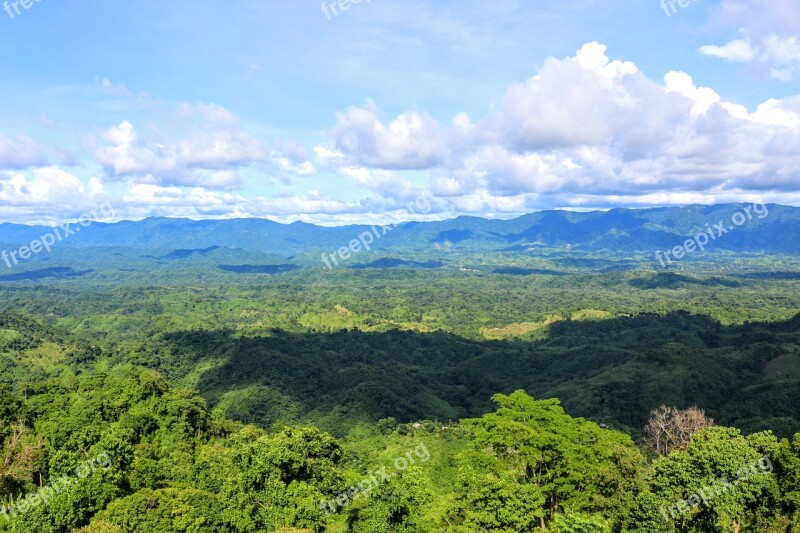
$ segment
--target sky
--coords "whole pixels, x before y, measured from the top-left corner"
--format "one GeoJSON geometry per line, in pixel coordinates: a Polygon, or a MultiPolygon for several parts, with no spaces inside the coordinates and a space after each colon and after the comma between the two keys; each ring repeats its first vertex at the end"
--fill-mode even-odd
{"type": "Polygon", "coordinates": [[[0,222],[59,224],[110,203],[118,220],[156,216],[203,218],[263,217],[282,222],[302,221],[328,225],[407,219],[440,219],[463,215],[506,218],[544,209],[597,209],[756,201],[800,205],[800,2],[790,0],[363,0],[359,3],[310,0],[161,0],[12,0],[0,11],[0,222]],[[410,210],[421,197],[429,201],[430,212],[410,210]]]}

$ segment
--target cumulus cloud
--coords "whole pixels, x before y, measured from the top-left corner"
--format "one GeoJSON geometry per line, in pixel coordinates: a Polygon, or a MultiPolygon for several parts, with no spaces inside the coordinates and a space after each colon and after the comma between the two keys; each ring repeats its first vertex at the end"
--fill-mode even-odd
{"type": "Polygon", "coordinates": [[[284,221],[301,220],[324,223],[372,220],[380,214],[395,211],[422,194],[434,196],[432,216],[443,213],[515,214],[543,208],[564,207],[584,208],[623,205],[658,205],[800,196],[800,97],[769,100],[752,109],[725,100],[714,89],[698,85],[688,72],[667,72],[661,80],[648,78],[634,63],[610,57],[606,46],[592,42],[581,47],[573,57],[548,59],[529,79],[506,88],[486,116],[474,117],[462,112],[440,122],[423,110],[410,110],[387,118],[373,101],[338,113],[325,141],[308,150],[296,141],[277,141],[270,147],[242,132],[237,117],[214,105],[188,104],[179,111],[196,122],[191,135],[178,142],[160,143],[150,134],[142,134],[127,122],[106,131],[106,144],[95,154],[114,174],[139,176],[126,197],[133,212],[203,217],[264,216],[284,221]],[[272,198],[254,198],[232,192],[238,182],[238,169],[253,162],[296,177],[315,174],[318,166],[341,179],[348,190],[364,191],[365,198],[345,201],[313,190],[280,194],[272,198]]]}
{"type": "Polygon", "coordinates": [[[94,158],[110,177],[134,177],[138,183],[188,187],[197,186],[212,189],[230,189],[242,186],[240,170],[255,166],[282,179],[313,174],[316,170],[311,162],[292,149],[285,153],[242,131],[236,114],[217,104],[189,103],[178,106],[177,115],[188,132],[183,139],[164,141],[158,133],[140,134],[131,122],[124,121],[107,129],[103,134],[103,145],[94,150],[94,158]]]}
{"type": "MultiPolygon", "coordinates": [[[[97,149],[94,154],[95,160],[100,163],[109,175],[117,177],[126,176],[147,176],[146,180],[155,180],[164,184],[190,185],[195,181],[210,186],[204,179],[216,171],[231,171],[253,162],[264,160],[268,153],[261,142],[242,132],[230,130],[221,130],[195,133],[192,137],[170,144],[164,144],[154,139],[142,139],[132,123],[125,121],[105,131],[104,138],[107,144],[97,149]]],[[[226,186],[237,184],[226,182],[226,186]]]]}
{"type": "Polygon", "coordinates": [[[720,200],[776,191],[800,190],[800,99],[768,100],[752,111],[740,105],[725,101],[714,89],[698,86],[687,72],[668,72],[660,82],[649,79],[631,62],[609,59],[605,45],[588,42],[572,58],[547,60],[533,77],[506,90],[493,112],[478,122],[462,112],[446,128],[419,120],[413,136],[410,128],[390,125],[408,123],[408,116],[424,116],[417,112],[405,113],[387,125],[380,121],[374,104],[340,114],[331,136],[338,141],[333,148],[316,148],[317,160],[363,185],[391,190],[401,179],[385,169],[424,169],[430,173],[429,190],[458,208],[474,212],[523,212],[542,207],[608,205],[618,201],[635,205],[652,203],[679,203],[687,199],[720,200]]]}
{"type": "Polygon", "coordinates": [[[707,153],[726,131],[723,121],[731,121],[730,112],[720,105],[721,99],[712,89],[695,87],[691,77],[684,73],[668,73],[663,85],[649,80],[630,62],[610,61],[602,44],[588,43],[574,57],[563,60],[550,59],[534,77],[509,89],[504,96],[500,111],[483,122],[490,140],[463,158],[455,176],[473,175],[467,181],[470,187],[508,195],[519,193],[549,194],[574,192],[608,194],[663,187],[705,186],[715,178],[714,162],[700,163],[707,153]]]}
{"type": "Polygon", "coordinates": [[[69,172],[53,166],[16,171],[0,171],[0,205],[3,205],[3,220],[24,220],[29,223],[43,223],[54,224],[75,218],[99,205],[108,199],[100,180],[96,178],[83,180],[69,172]]]}
{"type": "Polygon", "coordinates": [[[576,56],[563,61],[552,58],[548,60],[538,74],[524,83],[512,86],[503,97],[500,112],[492,121],[491,128],[506,140],[521,149],[535,149],[583,144],[598,144],[607,142],[616,132],[636,123],[640,112],[638,100],[632,95],[638,70],[632,63],[616,61],[611,62],[605,54],[606,47],[598,43],[590,43],[583,46],[576,56]]]}
{"type": "MultiPolygon", "coordinates": [[[[442,213],[513,214],[554,207],[580,208],[760,200],[800,201],[800,97],[770,99],[751,109],[725,100],[715,89],[698,85],[688,72],[667,72],[662,79],[650,79],[633,63],[612,56],[604,45],[594,42],[582,46],[572,57],[547,59],[531,77],[500,91],[484,117],[462,112],[449,117],[412,109],[386,116],[371,100],[338,113],[329,131],[310,150],[300,142],[280,140],[268,143],[248,133],[236,114],[216,104],[188,103],[170,108],[173,114],[162,121],[121,121],[106,129],[91,153],[121,192],[119,213],[128,218],[156,215],[210,217],[266,216],[277,220],[328,223],[380,219],[379,213],[398,212],[410,201],[428,192],[433,198],[432,217],[442,213]],[[254,188],[244,194],[243,174],[249,178],[252,170],[280,181],[287,190],[273,197],[255,197],[254,188]],[[320,170],[340,180],[343,201],[320,180],[305,187],[303,180],[320,170]]],[[[102,196],[98,181],[86,181],[53,168],[27,170],[47,161],[38,145],[27,137],[0,138],[0,192],[0,200],[22,214],[35,212],[35,206],[102,196]]],[[[792,42],[770,41],[768,32],[759,38],[746,37],[741,44],[706,51],[729,61],[756,61],[766,45],[774,58],[793,58],[792,42]]]]}
{"type": "Polygon", "coordinates": [[[386,125],[381,121],[380,110],[369,100],[364,107],[352,107],[336,115],[337,122],[331,134],[337,149],[349,163],[379,168],[400,170],[427,168],[443,160],[445,155],[445,143],[441,136],[439,126],[429,114],[412,111],[403,113],[386,125]]]}

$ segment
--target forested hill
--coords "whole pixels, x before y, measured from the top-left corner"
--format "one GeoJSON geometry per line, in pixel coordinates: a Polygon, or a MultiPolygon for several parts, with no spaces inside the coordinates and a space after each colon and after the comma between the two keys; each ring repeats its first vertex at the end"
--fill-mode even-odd
{"type": "MultiPolygon", "coordinates": [[[[68,239],[17,264],[0,266],[0,533],[263,533],[508,533],[539,531],[546,533],[800,533],[800,264],[796,209],[767,205],[762,219],[751,205],[595,212],[544,212],[505,221],[465,218],[445,222],[404,224],[375,239],[373,250],[324,270],[318,254],[345,246],[371,226],[331,228],[257,220],[203,221],[160,219],[84,226],[68,239]],[[713,241],[718,253],[699,254],[671,272],[653,272],[653,252],[678,246],[703,225],[732,219],[738,212],[742,224],[713,241]],[[700,504],[695,495],[733,479],[732,487],[700,504]]],[[[30,245],[53,228],[2,225],[0,252],[30,245]]]]}
{"type": "MultiPolygon", "coordinates": [[[[783,253],[796,253],[800,248],[800,208],[770,204],[726,204],[712,206],[693,206],[648,209],[617,209],[591,212],[543,211],[508,220],[463,217],[439,222],[409,222],[384,228],[360,225],[354,226],[326,227],[298,222],[286,225],[263,219],[210,220],[196,221],[185,219],[157,218],[108,224],[96,223],[84,228],[59,244],[78,247],[121,246],[130,248],[204,250],[217,246],[272,253],[288,256],[304,251],[333,249],[345,245],[363,233],[373,232],[373,250],[405,250],[460,249],[476,251],[525,251],[539,246],[588,251],[611,250],[652,252],[655,248],[668,250],[701,232],[713,232],[710,248],[718,250],[783,253]]],[[[53,229],[47,227],[0,224],[0,244],[25,245],[53,229]]]]}
{"type": "MultiPolygon", "coordinates": [[[[537,400],[520,390],[494,396],[484,415],[441,423],[430,421],[403,423],[389,417],[359,429],[343,441],[309,425],[246,426],[225,417],[221,409],[212,409],[196,391],[180,387],[154,370],[124,362],[114,365],[115,355],[96,345],[66,338],[68,330],[0,312],[0,477],[0,532],[17,533],[260,533],[451,533],[539,531],[553,533],[715,533],[742,532],[795,533],[800,523],[797,483],[800,478],[800,434],[781,440],[768,431],[749,434],[702,419],[704,428],[664,449],[638,448],[629,435],[572,415],[555,399],[537,400]],[[708,504],[684,511],[680,503],[721,478],[732,481],[724,492],[706,495],[708,504]]],[[[252,403],[277,406],[280,398],[262,396],[252,403]]],[[[795,323],[775,325],[773,333],[796,331],[795,323]]],[[[656,413],[705,415],[696,411],[660,410],[656,413]]]]}

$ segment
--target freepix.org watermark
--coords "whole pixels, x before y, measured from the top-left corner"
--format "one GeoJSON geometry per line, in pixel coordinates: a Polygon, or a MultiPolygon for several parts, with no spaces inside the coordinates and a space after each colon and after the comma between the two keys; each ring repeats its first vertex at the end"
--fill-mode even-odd
{"type": "Polygon", "coordinates": [[[716,225],[706,224],[706,231],[697,234],[692,238],[687,240],[681,245],[675,246],[672,250],[664,251],[656,251],[655,256],[662,268],[666,268],[667,265],[684,258],[689,254],[699,251],[703,252],[709,244],[722,238],[728,233],[754,219],[754,213],[760,219],[764,219],[770,214],[766,204],[762,202],[745,207],[742,211],[732,214],[731,224],[726,224],[724,220],[720,220],[716,225]]]}
{"type": "Polygon", "coordinates": [[[4,1],[3,5],[3,9],[9,16],[13,20],[17,16],[19,16],[23,13],[20,7],[25,10],[30,9],[33,5],[41,2],[43,0],[15,0],[13,1],[4,1]]]}
{"type": "MultiPolygon", "coordinates": [[[[0,254],[0,259],[1,257],[9,269],[18,264],[20,259],[24,261],[30,259],[32,255],[38,254],[44,250],[49,253],[57,242],[61,242],[80,231],[83,228],[90,226],[98,217],[98,208],[96,208],[89,213],[84,214],[79,217],[78,222],[73,225],[70,223],[65,223],[53,229],[53,231],[45,234],[34,240],[28,245],[12,251],[3,250],[0,254]]],[[[104,218],[115,217],[115,211],[109,203],[104,203],[99,209],[104,218]]]]}
{"type": "Polygon", "coordinates": [[[14,518],[42,505],[48,504],[50,499],[72,486],[80,480],[84,479],[100,468],[107,470],[112,466],[111,457],[104,452],[99,454],[93,459],[86,461],[76,468],[74,476],[62,476],[51,485],[42,487],[35,492],[23,498],[19,498],[15,501],[11,499],[4,505],[0,506],[0,513],[8,523],[14,518]]]}
{"type": "MultiPolygon", "coordinates": [[[[328,515],[335,513],[341,508],[348,506],[351,502],[361,497],[366,498],[372,490],[376,488],[382,483],[391,479],[397,472],[387,473],[387,467],[383,467],[365,478],[361,481],[336,497],[327,502],[323,500],[320,504],[321,509],[328,515]]],[[[412,450],[408,451],[405,455],[397,458],[394,462],[395,469],[400,472],[405,470],[418,462],[425,463],[429,461],[431,457],[430,453],[424,443],[418,445],[412,450]]]]}
{"type": "MultiPolygon", "coordinates": [[[[348,246],[344,246],[332,253],[322,253],[322,260],[328,270],[332,270],[335,266],[339,266],[339,260],[346,261],[354,254],[370,250],[373,243],[395,229],[402,221],[393,224],[384,226],[372,226],[371,231],[364,232],[357,238],[349,242],[348,246]]],[[[428,214],[431,210],[431,204],[427,196],[424,195],[419,197],[414,202],[410,202],[406,208],[405,213],[413,215],[422,214],[428,214]]]]}
{"type": "Polygon", "coordinates": [[[699,1],[697,0],[661,0],[661,7],[665,12],[668,17],[677,12],[676,4],[682,8],[687,8],[690,4],[699,1]]]}
{"type": "Polygon", "coordinates": [[[339,11],[348,11],[352,5],[360,4],[363,1],[367,3],[371,3],[371,0],[337,0],[339,1],[330,2],[324,1],[321,6],[321,10],[329,20],[339,15],[339,11]]]}
{"type": "Polygon", "coordinates": [[[739,483],[748,481],[753,476],[761,472],[765,474],[771,474],[773,471],[773,466],[769,458],[766,455],[747,466],[742,468],[736,473],[737,479],[731,482],[727,476],[725,476],[714,482],[712,485],[706,486],[696,494],[691,494],[687,500],[680,500],[668,508],[661,506],[660,510],[667,523],[701,505],[709,506],[714,498],[724,494],[736,487],[739,483]]]}

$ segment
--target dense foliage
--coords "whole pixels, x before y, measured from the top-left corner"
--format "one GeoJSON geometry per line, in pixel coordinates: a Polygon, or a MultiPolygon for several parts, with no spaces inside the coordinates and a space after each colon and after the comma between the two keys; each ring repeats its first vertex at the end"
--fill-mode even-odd
{"type": "Polygon", "coordinates": [[[784,531],[790,522],[798,527],[797,483],[800,436],[781,442],[768,432],[743,437],[737,429],[716,427],[697,434],[689,449],[649,462],[628,436],[567,415],[556,400],[535,400],[521,391],[495,397],[497,411],[444,428],[430,423],[395,426],[384,434],[365,434],[348,445],[315,428],[285,428],[271,432],[227,421],[205,407],[205,402],[193,392],[174,388],[151,370],[125,367],[51,379],[27,390],[27,400],[15,399],[10,418],[22,420],[29,436],[0,471],[5,496],[37,494],[66,474],[74,483],[22,514],[18,498],[5,503],[17,515],[0,521],[0,532],[107,531],[200,532],[311,531],[478,531],[511,532],[547,528],[556,531],[727,531],[735,521],[750,531],[784,531]],[[732,488],[674,518],[664,510],[722,477],[742,479],[732,488]],[[334,513],[320,505],[370,477],[377,482],[363,498],[349,499],[334,513]],[[99,452],[109,456],[108,466],[83,476],[71,472],[99,452]],[[763,459],[771,470],[757,469],[743,479],[740,470],[763,459]]]}
{"type": "Polygon", "coordinates": [[[0,531],[109,533],[128,532],[520,532],[800,532],[800,293],[792,259],[749,258],[738,272],[730,272],[714,257],[700,269],[658,275],[616,259],[544,254],[526,259],[468,256],[468,269],[429,268],[349,269],[322,273],[309,269],[219,269],[212,249],[206,255],[179,253],[162,267],[149,269],[125,256],[120,261],[142,271],[117,270],[113,253],[95,260],[96,271],[84,275],[4,282],[0,291],[0,531]],[[696,405],[717,422],[699,424],[660,456],[652,455],[643,430],[652,411],[663,405],[683,409],[696,405]]]}

